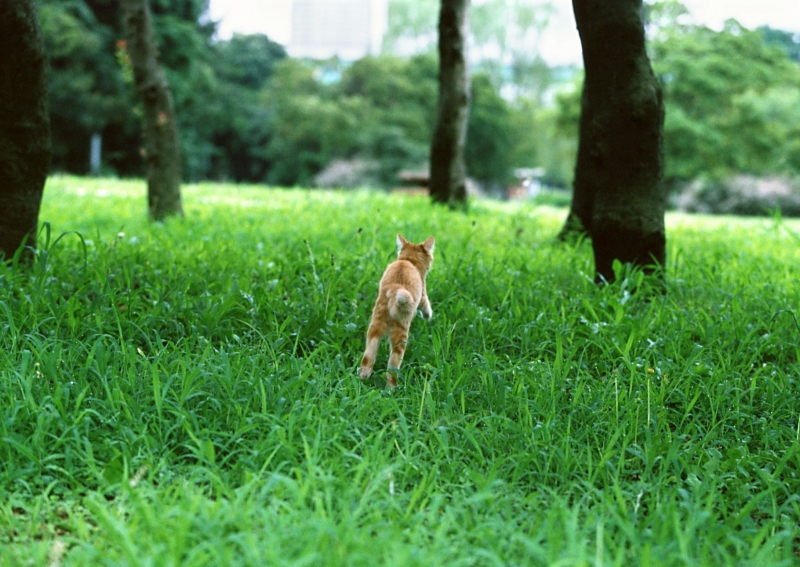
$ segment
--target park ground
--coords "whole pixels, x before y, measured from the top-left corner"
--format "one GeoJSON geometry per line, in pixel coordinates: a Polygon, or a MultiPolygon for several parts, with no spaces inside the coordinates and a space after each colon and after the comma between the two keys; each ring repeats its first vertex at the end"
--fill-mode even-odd
{"type": "MultiPolygon", "coordinates": [[[[328,192],[211,184],[184,187],[185,218],[154,225],[147,223],[143,182],[54,176],[46,186],[38,253],[30,271],[0,267],[0,565],[138,566],[301,565],[788,566],[800,563],[800,322],[800,222],[773,217],[745,218],[668,214],[668,259],[663,287],[620,267],[618,284],[594,285],[590,245],[554,243],[567,210],[525,203],[474,202],[466,213],[431,206],[425,198],[371,192],[328,192]],[[386,391],[379,371],[368,383],[356,378],[365,332],[380,275],[393,256],[395,232],[417,241],[436,235],[435,261],[427,283],[435,317],[413,323],[399,389],[386,391]]],[[[384,345],[377,366],[387,364],[384,345]]]]}

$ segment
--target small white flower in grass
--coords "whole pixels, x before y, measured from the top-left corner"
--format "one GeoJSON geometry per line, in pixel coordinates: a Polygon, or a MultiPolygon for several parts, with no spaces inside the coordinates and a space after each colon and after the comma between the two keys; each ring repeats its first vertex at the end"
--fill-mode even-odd
{"type": "Polygon", "coordinates": [[[120,239],[124,238],[125,237],[125,233],[124,232],[120,232],[117,234],[117,238],[120,239]]]}
{"type": "Polygon", "coordinates": [[[129,481],[130,488],[135,488],[141,481],[144,475],[149,469],[149,465],[145,464],[138,469],[134,475],[129,481]]]}
{"type": "Polygon", "coordinates": [[[389,480],[389,493],[393,498],[395,492],[394,485],[393,474],[390,470],[387,474],[387,476],[389,480]]]}
{"type": "Polygon", "coordinates": [[[66,551],[66,546],[63,540],[57,538],[53,543],[53,544],[50,550],[49,557],[49,567],[57,567],[61,565],[61,561],[66,551]]]}
{"type": "Polygon", "coordinates": [[[642,497],[644,492],[643,488],[638,494],[636,498],[636,501],[634,505],[634,514],[636,514],[637,513],[640,506],[642,497]]]}

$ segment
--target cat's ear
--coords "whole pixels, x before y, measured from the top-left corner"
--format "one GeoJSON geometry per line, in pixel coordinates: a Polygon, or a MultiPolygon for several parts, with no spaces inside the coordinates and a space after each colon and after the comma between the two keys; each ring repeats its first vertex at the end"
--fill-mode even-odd
{"type": "Polygon", "coordinates": [[[409,242],[402,236],[402,235],[398,233],[396,239],[396,243],[398,251],[406,244],[409,242]]]}
{"type": "Polygon", "coordinates": [[[427,238],[423,244],[423,246],[427,252],[432,254],[434,249],[435,241],[434,237],[432,236],[431,236],[427,238]]]}

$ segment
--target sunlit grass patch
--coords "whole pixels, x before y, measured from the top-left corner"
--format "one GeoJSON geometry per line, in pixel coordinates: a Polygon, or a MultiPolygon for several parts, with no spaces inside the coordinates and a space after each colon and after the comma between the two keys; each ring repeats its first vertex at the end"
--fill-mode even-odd
{"type": "Polygon", "coordinates": [[[262,565],[266,564],[377,565],[792,565],[797,560],[800,427],[798,306],[800,302],[800,225],[777,218],[747,219],[669,215],[666,294],[632,293],[640,273],[603,288],[592,284],[591,247],[554,244],[565,210],[506,203],[477,203],[465,214],[430,206],[425,199],[368,192],[324,192],[208,184],[184,187],[185,217],[160,225],[147,223],[143,182],[54,177],[48,182],[41,217],[52,233],[31,272],[0,271],[0,564],[49,564],[56,552],[61,565],[262,565]],[[436,258],[427,282],[435,318],[415,321],[396,393],[356,378],[377,280],[393,254],[396,231],[413,240],[436,235],[436,258]]]}

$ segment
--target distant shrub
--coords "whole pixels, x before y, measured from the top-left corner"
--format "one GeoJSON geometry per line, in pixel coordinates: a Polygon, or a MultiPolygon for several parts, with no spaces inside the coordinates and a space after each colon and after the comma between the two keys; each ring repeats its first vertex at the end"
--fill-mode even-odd
{"type": "Polygon", "coordinates": [[[379,165],[376,161],[355,158],[350,160],[337,159],[330,163],[319,173],[313,178],[313,186],[321,188],[351,188],[373,187],[380,186],[377,176],[379,165]]]}
{"type": "Polygon", "coordinates": [[[774,210],[779,210],[783,216],[800,217],[800,181],[782,177],[759,178],[745,175],[740,175],[721,181],[705,181],[697,180],[687,185],[683,191],[679,193],[675,200],[675,205],[681,211],[714,214],[726,214],[752,216],[771,214],[774,210]]]}
{"type": "Polygon", "coordinates": [[[533,202],[537,205],[543,205],[555,207],[562,207],[567,208],[571,205],[572,197],[572,192],[568,190],[555,189],[549,188],[544,188],[533,198],[533,202]]]}

